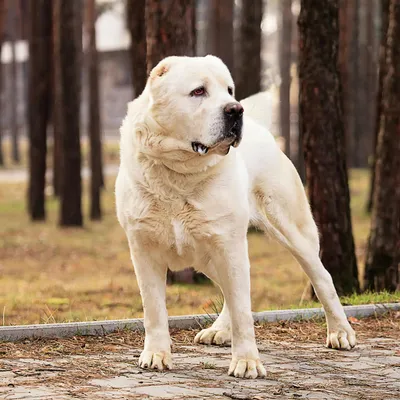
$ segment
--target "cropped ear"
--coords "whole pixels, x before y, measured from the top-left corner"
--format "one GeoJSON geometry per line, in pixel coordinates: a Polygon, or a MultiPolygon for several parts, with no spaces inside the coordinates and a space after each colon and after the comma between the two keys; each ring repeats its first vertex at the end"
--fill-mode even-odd
{"type": "Polygon", "coordinates": [[[170,69],[178,57],[174,56],[173,56],[162,59],[155,67],[154,67],[150,73],[150,80],[153,81],[158,78],[164,76],[170,69]]]}
{"type": "Polygon", "coordinates": [[[162,61],[154,67],[150,74],[150,79],[154,80],[155,79],[158,77],[160,77],[167,73],[169,69],[169,66],[165,63],[162,61]]]}

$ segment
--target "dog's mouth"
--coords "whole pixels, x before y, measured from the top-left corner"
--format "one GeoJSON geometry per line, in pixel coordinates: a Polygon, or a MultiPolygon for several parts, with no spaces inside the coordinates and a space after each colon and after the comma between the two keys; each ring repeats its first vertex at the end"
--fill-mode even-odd
{"type": "Polygon", "coordinates": [[[228,131],[227,135],[227,138],[232,138],[230,137],[236,138],[236,140],[234,142],[240,142],[242,133],[242,128],[243,124],[241,119],[237,120],[236,120],[232,126],[228,131]]]}
{"type": "Polygon", "coordinates": [[[208,153],[209,147],[206,146],[198,142],[192,142],[192,148],[195,153],[199,153],[200,155],[204,155],[208,153]]]}
{"type": "Polygon", "coordinates": [[[211,150],[216,149],[218,153],[224,154],[228,154],[231,146],[235,148],[240,144],[241,140],[242,124],[236,121],[225,135],[220,138],[216,143],[210,146],[207,146],[199,142],[192,142],[192,148],[194,152],[200,155],[205,155],[211,150]]]}
{"type": "Polygon", "coordinates": [[[221,141],[219,141],[215,144],[211,146],[206,146],[199,142],[192,142],[192,148],[194,152],[199,154],[200,155],[206,155],[210,150],[214,150],[214,149],[218,150],[218,153],[223,152],[221,153],[228,154],[231,146],[236,148],[239,144],[241,139],[229,140],[229,138],[225,138],[221,141]]]}

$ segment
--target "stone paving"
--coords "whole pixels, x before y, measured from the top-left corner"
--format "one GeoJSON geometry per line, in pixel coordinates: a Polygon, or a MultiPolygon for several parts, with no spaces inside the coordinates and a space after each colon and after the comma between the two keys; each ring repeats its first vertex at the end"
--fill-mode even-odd
{"type": "Polygon", "coordinates": [[[165,373],[139,370],[136,365],[140,351],[129,347],[113,349],[109,346],[100,354],[56,356],[49,359],[31,358],[0,358],[0,399],[58,400],[83,399],[237,399],[245,400],[276,399],[379,399],[400,399],[400,341],[393,338],[365,338],[352,352],[340,352],[324,348],[321,343],[261,340],[259,344],[262,359],[267,369],[267,379],[244,380],[228,377],[226,373],[230,358],[230,348],[180,344],[174,346],[174,370],[165,373]],[[88,372],[96,370],[97,378],[88,372]]]}

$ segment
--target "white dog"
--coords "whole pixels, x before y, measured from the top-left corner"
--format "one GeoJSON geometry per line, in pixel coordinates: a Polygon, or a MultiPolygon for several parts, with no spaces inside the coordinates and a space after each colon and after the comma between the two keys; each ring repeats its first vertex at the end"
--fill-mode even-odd
{"type": "Polygon", "coordinates": [[[139,360],[139,367],[162,370],[171,368],[171,349],[166,306],[166,274],[168,268],[175,270],[193,266],[216,282],[222,290],[225,301],[222,312],[212,326],[199,332],[195,339],[196,343],[232,345],[232,359],[228,373],[237,377],[253,378],[266,376],[266,372],[261,362],[255,340],[250,295],[250,268],[246,233],[250,222],[289,249],[308,275],[325,310],[328,330],[327,345],[337,349],[350,349],[356,344],[355,334],[348,322],[335,290],[330,274],[326,271],[319,258],[319,238],[302,184],[293,165],[281,151],[270,133],[251,119],[243,115],[243,107],[234,98],[234,83],[228,70],[221,60],[213,56],[200,57],[167,57],[152,70],[143,94],[128,105],[128,112],[121,128],[121,162],[116,185],[116,200],[118,220],[126,232],[144,307],[145,345],[139,360]]]}

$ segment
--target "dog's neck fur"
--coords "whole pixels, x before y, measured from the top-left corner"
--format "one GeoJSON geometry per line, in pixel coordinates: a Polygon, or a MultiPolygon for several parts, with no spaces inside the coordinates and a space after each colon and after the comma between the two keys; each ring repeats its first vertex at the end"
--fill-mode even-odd
{"type": "Polygon", "coordinates": [[[161,185],[168,191],[188,193],[188,188],[193,188],[193,190],[207,180],[211,179],[223,166],[231,155],[225,156],[214,154],[202,156],[193,152],[190,143],[185,143],[166,134],[163,129],[151,116],[147,110],[150,104],[150,98],[146,88],[142,95],[128,105],[128,112],[121,128],[121,143],[126,142],[124,148],[130,150],[121,155],[121,163],[126,169],[129,175],[137,182],[151,190],[150,186],[156,185],[158,193],[161,185]]]}

